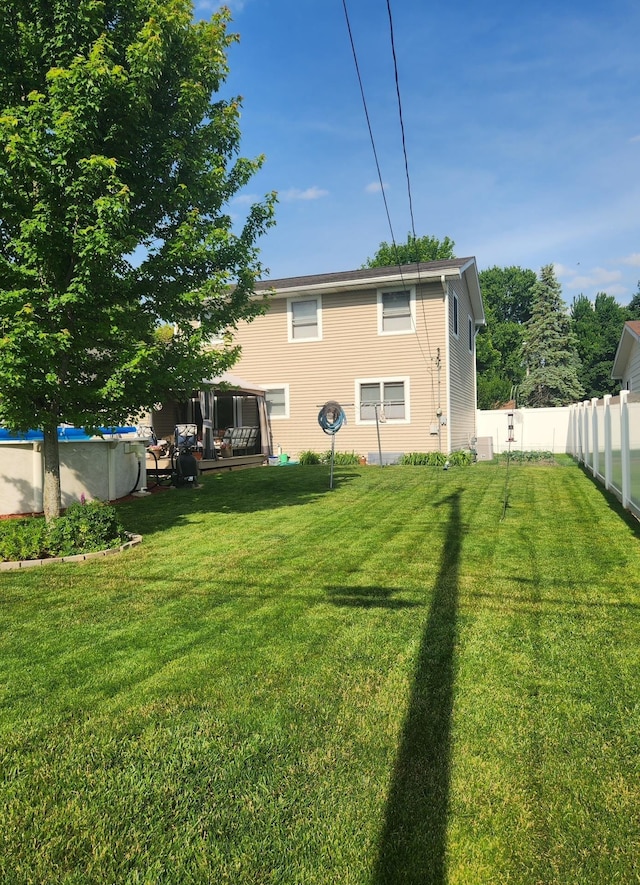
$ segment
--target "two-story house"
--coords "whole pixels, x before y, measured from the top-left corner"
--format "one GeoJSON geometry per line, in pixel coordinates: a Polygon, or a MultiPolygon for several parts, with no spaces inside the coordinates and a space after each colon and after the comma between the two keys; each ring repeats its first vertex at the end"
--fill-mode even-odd
{"type": "Polygon", "coordinates": [[[476,393],[475,340],[478,327],[485,322],[475,258],[461,258],[412,265],[366,269],[260,282],[258,291],[274,291],[268,312],[251,323],[241,323],[233,337],[242,347],[242,357],[233,370],[259,384],[266,391],[272,451],[282,451],[294,457],[304,450],[323,451],[331,443],[318,424],[319,409],[330,399],[342,404],[347,420],[336,438],[336,449],[367,455],[378,452],[378,433],[383,454],[441,450],[445,452],[468,447],[476,435],[476,393]]]}

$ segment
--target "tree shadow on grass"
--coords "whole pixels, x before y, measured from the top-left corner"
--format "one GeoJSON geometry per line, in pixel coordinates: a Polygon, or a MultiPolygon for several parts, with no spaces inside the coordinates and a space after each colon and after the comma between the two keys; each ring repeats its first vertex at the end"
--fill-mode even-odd
{"type": "Polygon", "coordinates": [[[329,490],[329,470],[293,466],[285,468],[260,468],[200,476],[200,488],[163,488],[157,493],[133,501],[127,500],[117,505],[126,528],[148,537],[174,526],[193,521],[200,514],[218,514],[221,518],[229,514],[251,513],[283,507],[304,505],[334,494],[336,489],[353,481],[360,475],[348,470],[334,472],[334,490],[329,490]]]}
{"type": "Polygon", "coordinates": [[[451,732],[455,670],[455,650],[459,588],[458,580],[463,530],[460,513],[460,492],[455,492],[438,506],[448,505],[450,511],[445,540],[428,618],[419,649],[409,704],[388,796],[384,823],[379,842],[379,852],[372,879],[373,885],[443,885],[446,881],[446,837],[450,798],[451,732]]]}
{"type": "Polygon", "coordinates": [[[393,597],[403,592],[402,588],[394,588],[375,586],[326,586],[325,590],[329,596],[330,602],[337,606],[371,608],[378,607],[392,609],[396,609],[416,607],[422,607],[422,603],[393,597]]]}

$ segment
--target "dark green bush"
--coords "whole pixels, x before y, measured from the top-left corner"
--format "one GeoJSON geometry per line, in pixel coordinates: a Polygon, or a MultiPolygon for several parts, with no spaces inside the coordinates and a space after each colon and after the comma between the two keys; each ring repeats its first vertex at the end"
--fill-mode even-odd
{"type": "Polygon", "coordinates": [[[62,516],[55,519],[48,525],[48,548],[51,556],[63,556],[100,550],[119,545],[125,540],[126,534],[118,519],[115,509],[111,506],[99,501],[93,501],[86,503],[76,503],[70,506],[62,516]]]}
{"type": "Polygon", "coordinates": [[[127,539],[127,535],[118,518],[114,508],[98,500],[88,503],[71,505],[63,515],[47,524],[42,517],[0,521],[0,561],[19,561],[71,555],[96,551],[118,546],[127,539]]]}

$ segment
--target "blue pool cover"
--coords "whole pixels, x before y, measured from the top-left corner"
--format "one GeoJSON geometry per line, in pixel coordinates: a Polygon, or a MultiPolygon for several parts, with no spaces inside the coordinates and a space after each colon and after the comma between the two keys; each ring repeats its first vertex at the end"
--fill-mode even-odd
{"type": "MultiPolygon", "coordinates": [[[[42,430],[29,430],[23,433],[10,431],[6,428],[0,427],[0,442],[5,441],[42,441],[44,438],[42,430]]],[[[58,438],[62,441],[84,441],[93,438],[84,428],[68,427],[58,427],[58,438]]],[[[100,433],[107,436],[136,433],[136,427],[132,426],[120,426],[116,427],[99,427],[100,433]]]]}

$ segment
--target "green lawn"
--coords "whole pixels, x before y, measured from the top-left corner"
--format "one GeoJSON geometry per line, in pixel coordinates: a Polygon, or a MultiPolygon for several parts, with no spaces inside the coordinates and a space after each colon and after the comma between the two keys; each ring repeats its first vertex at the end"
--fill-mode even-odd
{"type": "Polygon", "coordinates": [[[568,462],[556,467],[481,464],[450,471],[428,468],[340,468],[329,492],[327,467],[281,467],[204,477],[202,490],[173,490],[118,506],[126,527],[145,536],[143,544],[120,556],[0,575],[0,883],[128,885],[132,883],[277,883],[281,885],[452,885],[640,882],[638,810],[640,806],[640,532],[578,467],[568,462]]]}

